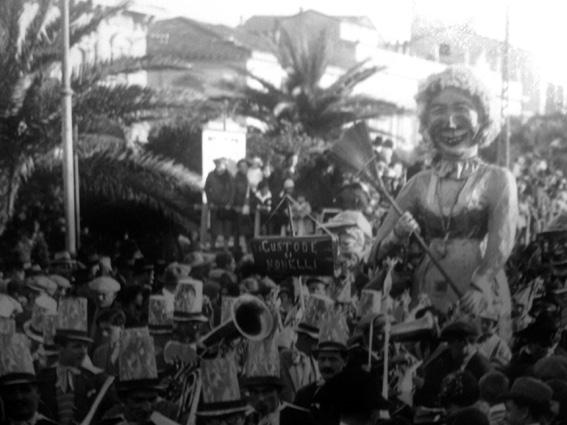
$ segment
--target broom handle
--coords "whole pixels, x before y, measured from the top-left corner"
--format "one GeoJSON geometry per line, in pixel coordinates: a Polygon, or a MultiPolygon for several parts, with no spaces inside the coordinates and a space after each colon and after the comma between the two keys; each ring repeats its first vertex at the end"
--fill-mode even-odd
{"type": "Polygon", "coordinates": [[[95,416],[96,412],[102,401],[107,392],[115,379],[113,376],[107,377],[89,410],[88,413],[80,424],[81,425],[90,425],[95,416]]]}
{"type": "MultiPolygon", "coordinates": [[[[416,240],[425,253],[429,256],[431,261],[436,267],[446,280],[460,299],[463,295],[463,294],[441,264],[439,262],[422,237],[418,232],[414,232],[414,236],[416,240]]],[[[373,182],[376,188],[387,200],[392,207],[400,216],[404,213],[401,209],[396,201],[388,191],[385,186],[379,174],[376,172],[377,178],[376,176],[377,181],[373,182]]]]}

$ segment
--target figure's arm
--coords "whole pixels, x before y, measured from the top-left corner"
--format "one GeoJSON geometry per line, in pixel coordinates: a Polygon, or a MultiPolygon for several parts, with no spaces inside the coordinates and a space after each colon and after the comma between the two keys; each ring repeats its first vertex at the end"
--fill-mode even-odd
{"type": "Polygon", "coordinates": [[[504,266],[514,247],[518,216],[519,216],[516,184],[515,179],[511,172],[505,169],[499,169],[486,180],[490,186],[488,191],[489,203],[488,233],[485,253],[480,264],[473,275],[472,283],[484,292],[489,291],[486,287],[504,266]]]}
{"type": "MultiPolygon", "coordinates": [[[[370,256],[370,259],[376,263],[408,242],[408,237],[398,235],[395,231],[396,225],[400,219],[400,217],[393,207],[391,207],[377,233],[370,256]]],[[[416,209],[415,207],[418,194],[418,188],[419,180],[424,179],[423,175],[420,174],[411,179],[402,189],[396,199],[396,201],[402,211],[414,214],[416,209]]]]}

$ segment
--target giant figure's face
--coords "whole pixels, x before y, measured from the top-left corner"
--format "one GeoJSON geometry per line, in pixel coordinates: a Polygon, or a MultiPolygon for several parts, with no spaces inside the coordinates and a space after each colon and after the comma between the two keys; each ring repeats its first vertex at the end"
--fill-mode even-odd
{"type": "Polygon", "coordinates": [[[437,96],[433,98],[429,105],[427,115],[427,131],[432,141],[438,150],[444,155],[459,158],[476,143],[475,139],[479,131],[481,126],[479,118],[480,115],[473,99],[459,89],[451,88],[447,88],[442,90],[437,96]]]}

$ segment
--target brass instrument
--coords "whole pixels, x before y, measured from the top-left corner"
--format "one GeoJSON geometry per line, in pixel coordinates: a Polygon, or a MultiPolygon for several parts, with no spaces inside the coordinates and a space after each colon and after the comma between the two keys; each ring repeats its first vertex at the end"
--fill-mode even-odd
{"type": "Polygon", "coordinates": [[[271,335],[274,330],[275,321],[271,312],[264,302],[252,295],[248,294],[244,294],[236,298],[231,308],[231,317],[223,323],[212,330],[200,339],[199,345],[209,348],[217,345],[222,342],[226,343],[235,339],[241,337],[254,341],[259,341],[264,339],[271,335]]]}
{"type": "Polygon", "coordinates": [[[235,299],[231,307],[230,318],[199,339],[197,343],[198,350],[202,350],[193,362],[177,365],[177,370],[168,383],[167,399],[175,403],[178,407],[177,415],[178,419],[189,413],[189,418],[194,417],[194,412],[199,399],[200,387],[200,359],[225,347],[230,347],[231,342],[240,337],[255,341],[259,341],[268,337],[273,333],[275,326],[275,319],[267,305],[258,298],[249,294],[244,294],[235,299]]]}

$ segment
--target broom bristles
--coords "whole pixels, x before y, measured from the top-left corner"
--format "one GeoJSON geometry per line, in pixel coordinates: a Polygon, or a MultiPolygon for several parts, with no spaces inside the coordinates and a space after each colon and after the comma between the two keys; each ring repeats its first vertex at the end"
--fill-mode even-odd
{"type": "Polygon", "coordinates": [[[363,175],[367,178],[375,178],[374,173],[375,167],[371,164],[375,155],[366,124],[362,122],[350,127],[337,142],[332,146],[331,151],[333,155],[341,165],[363,175]]]}

